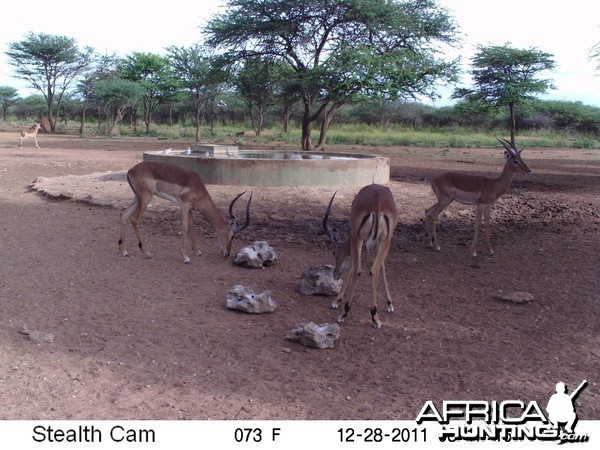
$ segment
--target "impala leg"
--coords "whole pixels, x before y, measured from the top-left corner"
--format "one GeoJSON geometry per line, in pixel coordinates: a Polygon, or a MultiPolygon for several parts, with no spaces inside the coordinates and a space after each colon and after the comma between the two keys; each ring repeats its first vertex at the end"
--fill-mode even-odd
{"type": "MultiPolygon", "coordinates": [[[[131,222],[138,240],[138,246],[143,254],[150,258],[151,256],[150,252],[146,248],[143,238],[140,224],[142,216],[151,200],[152,195],[146,196],[140,199],[139,196],[136,200],[125,212],[125,216],[129,213],[129,218],[131,222]]],[[[127,221],[127,217],[123,220],[127,221]]]]}
{"type": "Polygon", "coordinates": [[[491,246],[490,235],[491,235],[490,222],[490,214],[491,206],[489,206],[484,210],[485,232],[485,239],[486,245],[489,251],[490,255],[494,255],[494,252],[491,246]]]}
{"type": "Polygon", "coordinates": [[[131,205],[121,212],[120,217],[120,233],[118,243],[119,250],[123,256],[130,256],[125,248],[125,242],[126,226],[132,215],[137,208],[139,204],[136,196],[131,204],[131,205]]]}
{"type": "Polygon", "coordinates": [[[437,204],[437,202],[435,205],[425,211],[425,226],[426,238],[430,246],[433,247],[433,236],[431,228],[432,224],[432,222],[431,213],[437,204]]]}
{"type": "Polygon", "coordinates": [[[337,323],[342,323],[348,314],[349,310],[350,310],[356,287],[362,271],[361,262],[361,253],[363,242],[359,240],[358,242],[352,242],[352,258],[353,264],[350,273],[349,290],[347,295],[345,295],[346,299],[343,310],[337,318],[337,323]]]}
{"type": "Polygon", "coordinates": [[[36,148],[40,148],[38,144],[36,136],[32,136],[34,137],[34,140],[36,148]]]}
{"type": "Polygon", "coordinates": [[[195,233],[194,221],[193,216],[193,212],[190,208],[189,215],[189,221],[188,232],[192,247],[192,249],[196,256],[200,256],[202,253],[197,244],[195,233]]]}
{"type": "Polygon", "coordinates": [[[387,306],[388,304],[387,311],[390,313],[394,312],[394,308],[392,302],[391,296],[389,290],[386,275],[385,267],[385,263],[383,263],[382,266],[382,274],[385,291],[387,300],[387,306]]]}
{"type": "Polygon", "coordinates": [[[433,248],[437,251],[440,251],[440,247],[439,242],[437,236],[435,223],[439,214],[454,200],[444,201],[438,198],[438,202],[430,208],[426,210],[426,230],[430,245],[433,248]]]}
{"type": "Polygon", "coordinates": [[[181,252],[183,259],[184,264],[191,264],[190,258],[187,254],[186,245],[191,222],[190,205],[182,202],[180,209],[181,209],[182,225],[182,243],[181,252]]]}
{"type": "MultiPolygon", "coordinates": [[[[385,258],[389,250],[390,244],[390,240],[386,240],[378,242],[378,251],[370,272],[372,288],[372,296],[373,298],[371,310],[371,317],[375,327],[380,328],[382,324],[378,317],[378,310],[377,306],[378,302],[378,288],[379,274],[384,264],[385,258]]],[[[389,291],[388,293],[388,305],[391,305],[391,299],[389,299],[389,291]]],[[[386,292],[387,290],[387,282],[386,285],[386,292]]],[[[384,273],[385,275],[385,268],[384,273]]]]}
{"type": "Polygon", "coordinates": [[[331,305],[332,309],[337,309],[343,298],[346,290],[349,284],[350,280],[352,276],[352,270],[349,270],[347,275],[344,278],[342,282],[342,286],[340,291],[339,293],[333,301],[331,305]]]}
{"type": "Polygon", "coordinates": [[[353,269],[350,274],[350,279],[349,284],[350,288],[346,297],[346,302],[345,300],[343,311],[338,315],[337,322],[342,323],[345,319],[351,309],[352,301],[357,284],[361,274],[360,272],[355,272],[353,269]]]}
{"type": "Polygon", "coordinates": [[[479,205],[477,205],[476,214],[475,228],[474,237],[471,246],[471,250],[472,256],[477,256],[477,248],[476,250],[478,237],[483,211],[484,213],[485,206],[479,205]]]}

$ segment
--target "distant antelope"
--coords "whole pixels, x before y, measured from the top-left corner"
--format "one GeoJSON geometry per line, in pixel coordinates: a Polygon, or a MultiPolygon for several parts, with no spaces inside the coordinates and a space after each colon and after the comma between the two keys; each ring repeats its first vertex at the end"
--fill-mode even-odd
{"type": "Polygon", "coordinates": [[[496,179],[481,176],[451,172],[443,173],[432,180],[432,188],[437,198],[437,202],[433,206],[426,210],[426,234],[432,248],[440,252],[440,247],[436,232],[435,222],[440,213],[450,204],[454,201],[467,205],[476,205],[476,217],[474,237],[471,246],[471,252],[474,257],[478,254],[476,248],[481,220],[483,215],[485,222],[485,242],[490,254],[494,254],[490,242],[490,208],[509,188],[516,173],[523,173],[528,175],[532,172],[521,158],[521,150],[507,141],[498,139],[506,149],[505,156],[506,160],[502,174],[496,179]]]}
{"type": "Polygon", "coordinates": [[[41,126],[41,123],[37,122],[31,127],[25,130],[22,130],[20,134],[20,139],[19,148],[23,148],[22,147],[23,140],[30,137],[34,139],[36,148],[40,148],[37,142],[37,134],[41,126]]]}

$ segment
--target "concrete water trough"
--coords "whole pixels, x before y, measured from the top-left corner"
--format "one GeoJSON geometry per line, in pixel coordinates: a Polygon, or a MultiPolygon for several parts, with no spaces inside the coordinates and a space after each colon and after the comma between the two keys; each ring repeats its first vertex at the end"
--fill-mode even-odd
{"type": "Polygon", "coordinates": [[[175,164],[198,173],[206,184],[229,185],[288,186],[300,185],[321,186],[344,186],[365,185],[373,183],[385,184],[389,181],[390,163],[388,158],[366,154],[314,152],[297,152],[254,150],[241,150],[234,146],[195,144],[188,150],[148,151],[143,154],[144,161],[163,161],[175,164]]]}

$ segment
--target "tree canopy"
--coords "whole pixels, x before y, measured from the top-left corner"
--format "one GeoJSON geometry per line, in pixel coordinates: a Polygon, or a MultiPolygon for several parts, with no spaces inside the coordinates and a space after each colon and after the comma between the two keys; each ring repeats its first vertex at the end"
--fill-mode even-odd
{"type": "Polygon", "coordinates": [[[176,89],[176,81],[169,66],[167,58],[153,53],[135,52],[125,58],[120,68],[121,78],[138,83],[145,89],[145,93],[142,98],[142,102],[144,113],[144,120],[146,127],[146,133],[149,133],[152,114],[164,99],[176,89]]]}
{"type": "Polygon", "coordinates": [[[470,89],[461,88],[456,90],[454,96],[458,98],[466,98],[472,100],[481,101],[496,106],[508,106],[510,114],[510,123],[511,141],[515,145],[515,125],[514,106],[533,99],[535,94],[543,93],[552,87],[551,80],[539,78],[540,73],[555,68],[555,63],[552,55],[534,48],[526,49],[520,49],[512,48],[508,43],[501,46],[479,46],[478,51],[471,60],[472,68],[470,73],[473,79],[474,87],[470,89]]]}
{"type": "Polygon", "coordinates": [[[23,41],[9,43],[9,50],[5,53],[8,57],[8,63],[15,68],[16,77],[27,81],[32,87],[41,92],[46,101],[48,109],[48,117],[51,127],[51,131],[55,131],[55,118],[58,112],[63,96],[71,83],[89,67],[94,52],[92,48],[87,47],[81,50],[77,47],[75,39],[64,36],[29,32],[23,41]]]}
{"type": "Polygon", "coordinates": [[[316,0],[309,2],[302,0],[233,0],[228,2],[226,12],[214,17],[205,28],[207,43],[223,50],[225,60],[232,64],[249,58],[266,57],[284,62],[293,69],[294,79],[290,81],[301,95],[304,108],[302,132],[302,148],[306,150],[314,148],[310,139],[311,123],[323,116],[319,148],[324,147],[327,128],[336,111],[344,105],[361,98],[377,96],[388,98],[414,97],[422,95],[434,95],[433,83],[437,80],[448,81],[453,80],[456,72],[456,62],[444,60],[441,44],[454,44],[455,24],[447,11],[437,5],[434,0],[316,0]]]}
{"type": "Polygon", "coordinates": [[[200,140],[201,128],[204,116],[203,109],[206,110],[209,100],[215,96],[217,91],[217,86],[225,79],[224,74],[215,68],[214,57],[208,48],[199,44],[194,44],[188,47],[183,47],[171,46],[167,48],[167,58],[171,66],[174,76],[178,81],[180,86],[184,89],[192,96],[194,104],[194,113],[196,125],[196,143],[200,140]]]}
{"type": "Polygon", "coordinates": [[[8,108],[16,103],[20,98],[18,94],[18,90],[12,87],[8,86],[0,86],[0,104],[2,108],[3,114],[3,120],[6,121],[8,108]]]}

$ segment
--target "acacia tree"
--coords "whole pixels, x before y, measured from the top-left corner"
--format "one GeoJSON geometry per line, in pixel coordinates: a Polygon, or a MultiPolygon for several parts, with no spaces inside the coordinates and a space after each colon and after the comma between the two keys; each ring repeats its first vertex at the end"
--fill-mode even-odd
{"type": "Polygon", "coordinates": [[[472,66],[470,73],[473,79],[474,85],[473,89],[463,88],[457,89],[454,93],[454,98],[464,98],[468,100],[482,101],[496,107],[509,107],[509,125],[512,145],[515,145],[516,124],[515,119],[515,106],[524,103],[533,99],[535,94],[543,93],[552,87],[551,80],[538,78],[541,72],[554,69],[555,65],[552,55],[534,48],[526,49],[515,49],[506,44],[501,46],[479,46],[478,51],[471,60],[472,66]]]}
{"type": "Polygon", "coordinates": [[[119,127],[123,120],[127,111],[131,108],[137,105],[145,94],[145,89],[138,83],[129,80],[119,79],[108,79],[95,82],[92,88],[91,96],[99,104],[103,104],[103,109],[108,121],[107,132],[108,135],[119,134],[119,127]]]}
{"type": "Polygon", "coordinates": [[[152,114],[165,98],[169,97],[178,85],[173,77],[166,57],[150,53],[135,52],[126,57],[120,69],[122,78],[139,84],[145,89],[145,93],[142,98],[142,102],[144,117],[144,121],[146,128],[146,134],[150,133],[150,124],[152,121],[152,114]]]}
{"type": "Polygon", "coordinates": [[[60,108],[63,97],[72,82],[86,71],[91,62],[94,50],[88,46],[81,50],[77,47],[75,39],[63,36],[29,32],[25,39],[19,42],[9,43],[9,49],[6,53],[9,64],[15,67],[15,77],[27,81],[34,88],[41,92],[46,101],[48,112],[48,118],[52,133],[56,127],[56,116],[60,108]]]}
{"type": "Polygon", "coordinates": [[[75,92],[79,97],[81,104],[81,117],[79,133],[81,136],[85,127],[87,111],[92,102],[94,85],[97,81],[118,78],[117,68],[119,63],[119,58],[114,55],[102,55],[94,59],[93,68],[83,76],[77,84],[75,92]]]}
{"type": "Polygon", "coordinates": [[[2,108],[3,116],[3,120],[6,121],[7,119],[7,112],[9,107],[15,105],[20,99],[17,89],[9,86],[0,86],[0,103],[2,108]]]}
{"type": "Polygon", "coordinates": [[[196,130],[195,140],[199,143],[201,132],[201,128],[205,116],[206,104],[214,95],[215,87],[221,83],[224,77],[215,67],[213,63],[213,56],[210,50],[200,44],[195,44],[188,47],[183,47],[171,46],[167,48],[167,58],[173,71],[175,77],[179,82],[180,86],[190,93],[193,98],[196,130]]]}
{"type": "Polygon", "coordinates": [[[302,149],[313,149],[311,138],[311,124],[323,116],[319,148],[324,148],[327,129],[336,112],[344,105],[363,97],[397,98],[406,96],[433,95],[433,81],[438,80],[453,80],[456,63],[444,61],[439,44],[453,44],[455,25],[446,10],[438,6],[434,0],[312,0],[230,0],[225,12],[214,17],[204,29],[208,44],[223,49],[225,58],[231,62],[257,57],[266,57],[281,61],[292,69],[295,78],[289,81],[301,95],[304,108],[302,122],[302,149]]]}
{"type": "Polygon", "coordinates": [[[246,104],[256,136],[259,136],[264,128],[264,121],[267,108],[274,103],[277,95],[281,90],[281,77],[283,73],[281,69],[281,65],[271,60],[257,57],[245,60],[243,65],[234,76],[232,82],[238,92],[246,104]]]}

